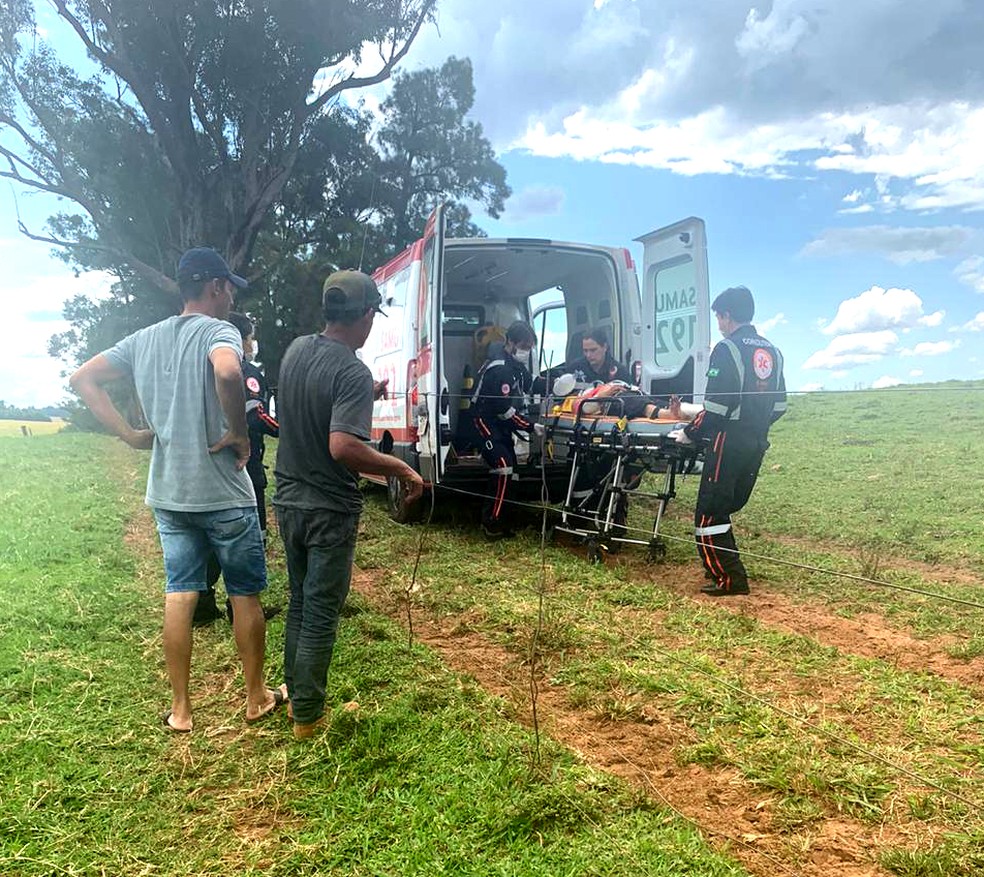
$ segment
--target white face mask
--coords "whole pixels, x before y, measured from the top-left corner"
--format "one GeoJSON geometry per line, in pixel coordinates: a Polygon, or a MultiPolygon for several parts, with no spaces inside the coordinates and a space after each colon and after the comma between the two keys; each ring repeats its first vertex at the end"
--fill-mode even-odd
{"type": "Polygon", "coordinates": [[[517,348],[510,355],[518,362],[525,365],[529,362],[530,351],[525,351],[517,348]]]}

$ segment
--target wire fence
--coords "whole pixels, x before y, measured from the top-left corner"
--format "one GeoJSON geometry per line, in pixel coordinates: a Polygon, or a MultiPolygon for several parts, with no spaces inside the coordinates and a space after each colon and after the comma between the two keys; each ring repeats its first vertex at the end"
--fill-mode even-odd
{"type": "MultiPolygon", "coordinates": [[[[803,739],[809,735],[853,752],[862,760],[878,763],[899,777],[905,777],[923,789],[932,790],[976,813],[982,803],[943,783],[964,787],[973,779],[950,771],[939,781],[894,760],[746,688],[654,642],[651,637],[632,636],[623,629],[620,633],[622,645],[636,648],[639,653],[654,654],[703,679],[713,687],[737,695],[744,703],[755,703],[791,722],[803,739]]],[[[529,700],[535,750],[534,761],[539,766],[541,741],[540,690],[543,662],[541,639],[548,607],[562,610],[577,623],[592,623],[592,618],[583,604],[550,592],[547,582],[547,516],[551,508],[544,498],[540,503],[510,502],[541,514],[541,528],[539,544],[539,569],[535,586],[513,583],[536,600],[535,615],[531,623],[527,656],[529,700]]],[[[648,790],[678,816],[706,835],[723,839],[767,860],[776,867],[790,874],[800,873],[787,863],[745,840],[740,835],[708,830],[673,805],[669,793],[662,789],[649,771],[636,764],[623,748],[606,739],[604,744],[616,754],[622,762],[633,767],[643,779],[648,790]]],[[[912,751],[918,742],[902,732],[896,739],[906,751],[912,751]]],[[[652,873],[647,864],[625,850],[634,861],[640,873],[652,873]]],[[[412,572],[416,580],[423,543],[421,538],[412,572]]],[[[453,488],[456,493],[479,499],[485,494],[453,488]]],[[[893,585],[849,574],[850,578],[876,585],[893,585]]],[[[839,572],[801,565],[804,569],[835,575],[839,572]]],[[[607,834],[602,826],[584,814],[600,832],[607,834]]],[[[546,491],[545,470],[541,467],[542,490],[546,491]]],[[[984,605],[965,601],[956,601],[980,609],[984,605]]],[[[584,812],[576,799],[570,798],[572,806],[584,812]]],[[[950,599],[946,596],[926,592],[926,596],[950,599]]],[[[433,518],[433,497],[428,522],[433,518]]],[[[618,839],[610,836],[611,841],[618,847],[618,839]]]]}

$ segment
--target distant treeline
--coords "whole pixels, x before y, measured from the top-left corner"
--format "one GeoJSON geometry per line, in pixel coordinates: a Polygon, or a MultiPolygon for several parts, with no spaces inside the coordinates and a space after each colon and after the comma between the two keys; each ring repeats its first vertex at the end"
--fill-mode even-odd
{"type": "Polygon", "coordinates": [[[33,407],[20,408],[15,406],[8,405],[0,399],[0,420],[19,420],[49,422],[55,417],[64,417],[68,414],[64,409],[56,408],[50,406],[40,409],[33,407]]]}

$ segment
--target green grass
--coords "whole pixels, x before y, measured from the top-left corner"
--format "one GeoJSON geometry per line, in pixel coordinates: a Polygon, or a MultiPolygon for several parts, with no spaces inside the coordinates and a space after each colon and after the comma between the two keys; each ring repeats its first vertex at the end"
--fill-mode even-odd
{"type": "MultiPolygon", "coordinates": [[[[809,796],[831,812],[847,811],[865,820],[884,818],[888,794],[911,783],[848,745],[838,747],[831,740],[847,740],[963,794],[974,794],[981,784],[979,749],[984,718],[974,695],[933,675],[901,672],[881,662],[841,654],[804,637],[770,630],[751,618],[704,606],[651,585],[644,603],[650,614],[626,614],[627,589],[617,568],[587,565],[564,549],[550,547],[545,554],[550,577],[545,626],[550,634],[542,642],[542,660],[554,680],[570,687],[573,703],[609,718],[638,719],[646,708],[670,709],[705,746],[698,758],[706,762],[709,749],[721,751],[720,761],[737,767],[752,781],[797,797],[809,796]],[[771,702],[828,733],[821,733],[768,708],[771,702]],[[754,692],[766,705],[736,694],[736,690],[754,692]]],[[[506,546],[494,545],[486,552],[474,552],[470,533],[443,527],[424,546],[415,601],[422,611],[464,613],[471,624],[521,657],[525,655],[536,614],[535,590],[538,568],[528,560],[540,550],[531,536],[506,546]]],[[[378,506],[371,506],[361,554],[369,564],[381,564],[380,553],[388,553],[387,573],[394,585],[403,581],[413,560],[416,532],[391,528],[378,506]]],[[[963,814],[964,805],[945,798],[939,805],[953,817],[963,814]]]]}
{"type": "MultiPolygon", "coordinates": [[[[244,726],[232,636],[221,624],[196,636],[193,683],[197,694],[196,732],[186,738],[164,734],[157,717],[168,700],[160,653],[161,566],[151,539],[123,541],[128,522],[140,515],[144,459],[106,438],[75,434],[28,441],[0,438],[0,461],[6,474],[0,493],[0,655],[0,873],[22,877],[46,875],[436,874],[559,875],[566,874],[741,875],[741,867],[710,848],[692,826],[547,740],[535,770],[529,733],[507,719],[504,705],[418,647],[409,653],[402,630],[356,597],[343,623],[330,683],[332,702],[358,701],[355,712],[334,708],[332,729],[309,747],[294,742],[281,715],[255,728],[244,726]]],[[[277,620],[268,631],[271,678],[276,676],[281,629],[277,620]]],[[[272,565],[273,588],[284,590],[279,556],[272,565]]]]}
{"type": "MultiPolygon", "coordinates": [[[[570,705],[608,721],[643,725],[653,714],[671,718],[677,732],[679,762],[734,768],[752,785],[772,795],[774,824],[783,832],[807,832],[829,818],[854,818],[859,824],[895,826],[918,835],[946,833],[948,840],[886,849],[881,859],[893,873],[970,874],[979,863],[984,752],[984,715],[978,694],[928,672],[907,672],[881,661],[839,652],[803,636],[782,633],[716,605],[699,605],[662,585],[695,561],[689,527],[697,479],[686,479],[666,526],[670,535],[667,560],[653,570],[629,551],[613,566],[592,566],[567,547],[546,547],[545,636],[538,660],[553,683],[565,687],[570,705]],[[936,786],[974,802],[970,807],[936,786]],[[927,785],[892,764],[928,779],[927,785]]],[[[984,553],[979,536],[979,505],[984,485],[984,444],[972,439],[984,425],[984,394],[966,386],[932,395],[901,392],[794,399],[792,414],[777,426],[756,495],[737,519],[740,542],[756,553],[982,603],[976,571],[984,553]],[[913,413],[933,405],[955,410],[943,431],[913,413]]],[[[511,543],[480,544],[472,530],[443,518],[425,534],[413,611],[440,617],[454,615],[524,661],[535,624],[541,560],[538,534],[532,530],[511,543]]],[[[969,659],[981,654],[982,610],[752,558],[747,562],[758,585],[800,601],[806,621],[813,606],[839,614],[875,613],[900,630],[926,638],[962,637],[945,645],[950,656],[969,659]]],[[[369,506],[359,555],[400,597],[416,552],[420,531],[392,527],[376,494],[369,506]]],[[[644,502],[636,502],[630,523],[641,528],[652,524],[644,502]]]]}
{"type": "MultiPolygon", "coordinates": [[[[736,530],[751,576],[796,599],[821,600],[848,615],[873,611],[922,636],[957,634],[967,641],[953,646],[954,654],[969,657],[984,653],[979,610],[797,568],[793,563],[860,576],[982,604],[978,572],[984,562],[984,542],[980,535],[980,501],[984,487],[984,383],[951,384],[919,391],[905,389],[792,397],[789,413],[770,432],[770,447],[749,507],[735,516],[736,530]]],[[[683,479],[665,525],[670,563],[690,562],[693,553],[692,512],[699,482],[696,476],[683,479]]],[[[652,504],[640,499],[634,504],[629,523],[641,531],[652,524],[652,504]]]]}

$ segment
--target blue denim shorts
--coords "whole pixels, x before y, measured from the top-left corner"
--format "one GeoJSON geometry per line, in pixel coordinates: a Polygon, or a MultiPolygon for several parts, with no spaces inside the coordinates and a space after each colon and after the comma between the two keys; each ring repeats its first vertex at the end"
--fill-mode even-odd
{"type": "Polygon", "coordinates": [[[163,552],[168,593],[206,590],[206,569],[210,554],[214,552],[222,570],[226,592],[229,596],[245,596],[259,594],[267,585],[264,549],[256,507],[241,507],[207,512],[179,512],[153,508],[163,552]]]}

